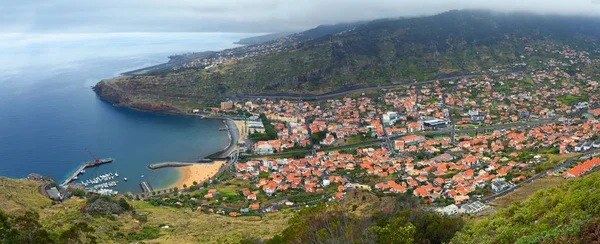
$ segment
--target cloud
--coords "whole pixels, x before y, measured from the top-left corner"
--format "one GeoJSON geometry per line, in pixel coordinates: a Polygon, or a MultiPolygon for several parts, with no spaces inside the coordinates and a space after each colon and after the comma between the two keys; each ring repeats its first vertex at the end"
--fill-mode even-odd
{"type": "Polygon", "coordinates": [[[18,1],[1,1],[0,6],[0,32],[163,32],[167,31],[188,32],[272,32],[307,29],[317,25],[395,17],[429,15],[455,9],[488,9],[498,11],[528,11],[540,13],[576,15],[600,15],[600,0],[421,0],[282,0],[106,0],[102,1],[60,0],[20,0],[18,1]]]}

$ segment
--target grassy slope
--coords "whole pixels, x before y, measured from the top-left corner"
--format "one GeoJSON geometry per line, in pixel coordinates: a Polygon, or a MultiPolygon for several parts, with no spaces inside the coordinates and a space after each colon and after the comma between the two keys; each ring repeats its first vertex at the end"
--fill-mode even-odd
{"type": "Polygon", "coordinates": [[[514,202],[508,207],[499,211],[492,216],[476,222],[472,222],[453,238],[453,243],[553,243],[557,241],[564,243],[582,243],[582,228],[588,223],[592,223],[600,214],[600,205],[596,204],[600,201],[598,190],[600,186],[600,173],[595,172],[584,177],[568,180],[565,184],[539,191],[530,196],[527,200],[514,202]]]}
{"type": "Polygon", "coordinates": [[[143,212],[148,213],[148,224],[154,226],[165,224],[170,226],[170,229],[161,229],[161,237],[155,240],[145,241],[148,243],[235,243],[244,237],[255,236],[266,238],[272,237],[272,235],[281,231],[286,225],[288,217],[293,214],[285,212],[270,214],[263,218],[250,216],[248,217],[227,217],[215,214],[207,215],[203,213],[187,211],[180,209],[165,207],[154,207],[147,203],[138,201],[133,203],[138,212],[143,212]]]}
{"type": "MultiPolygon", "coordinates": [[[[271,214],[264,218],[256,217],[240,217],[234,218],[213,214],[209,215],[198,212],[194,212],[168,207],[155,207],[144,201],[132,201],[131,203],[139,214],[148,214],[148,222],[144,225],[156,227],[161,224],[171,225],[171,229],[160,229],[160,238],[153,240],[144,240],[148,243],[234,243],[242,238],[250,235],[268,238],[282,230],[286,226],[287,218],[292,213],[286,212],[271,214]]],[[[96,217],[81,213],[80,209],[86,203],[86,199],[68,199],[61,203],[53,204],[51,200],[38,193],[37,188],[40,183],[23,179],[15,179],[0,177],[0,208],[10,215],[17,216],[28,210],[34,210],[40,214],[40,221],[46,229],[58,234],[70,228],[74,223],[85,222],[95,229],[95,235],[104,243],[122,243],[127,241],[123,239],[114,239],[115,234],[119,232],[125,235],[132,231],[137,232],[144,224],[134,219],[130,213],[125,213],[118,216],[96,217]]]]}
{"type": "Polygon", "coordinates": [[[530,196],[536,192],[540,190],[559,186],[566,181],[564,178],[556,176],[547,176],[536,180],[531,183],[525,184],[520,188],[509,194],[503,197],[494,200],[490,204],[497,207],[504,208],[509,207],[513,202],[526,200],[530,196]]]}
{"type": "Polygon", "coordinates": [[[4,177],[0,177],[0,209],[9,214],[20,214],[29,209],[39,210],[41,207],[50,205],[52,201],[40,194],[39,194],[37,189],[39,185],[38,182],[25,179],[13,179],[4,177]]]}

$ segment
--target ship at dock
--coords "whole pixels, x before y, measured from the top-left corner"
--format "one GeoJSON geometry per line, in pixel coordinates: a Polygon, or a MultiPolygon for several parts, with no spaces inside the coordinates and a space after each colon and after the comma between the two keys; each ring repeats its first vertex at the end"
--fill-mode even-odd
{"type": "Polygon", "coordinates": [[[108,158],[100,159],[96,158],[86,147],[86,151],[94,160],[95,161],[90,161],[83,164],[68,177],[61,185],[61,186],[65,186],[73,181],[78,179],[78,175],[84,173],[86,168],[94,167],[102,164],[111,163],[114,161],[112,158],[108,158]]]}

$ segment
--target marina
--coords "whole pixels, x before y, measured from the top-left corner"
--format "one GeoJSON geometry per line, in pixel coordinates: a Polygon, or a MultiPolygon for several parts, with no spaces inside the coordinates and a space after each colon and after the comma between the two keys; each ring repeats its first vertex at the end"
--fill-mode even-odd
{"type": "Polygon", "coordinates": [[[65,186],[73,181],[78,179],[78,175],[84,173],[86,168],[98,166],[99,165],[113,162],[113,158],[106,158],[104,159],[98,159],[94,161],[90,162],[87,162],[82,165],[69,176],[61,185],[61,186],[65,186]]]}

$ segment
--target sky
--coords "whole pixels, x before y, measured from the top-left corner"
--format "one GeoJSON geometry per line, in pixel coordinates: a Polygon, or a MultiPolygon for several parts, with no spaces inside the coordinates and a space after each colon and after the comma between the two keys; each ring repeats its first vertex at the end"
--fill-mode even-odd
{"type": "Polygon", "coordinates": [[[526,11],[547,14],[584,15],[600,15],[600,0],[376,0],[155,0],[0,0],[0,32],[7,33],[94,33],[117,32],[229,32],[262,33],[305,30],[323,24],[328,24],[385,18],[421,16],[435,14],[454,9],[486,9],[504,12],[517,11],[526,11]]]}

